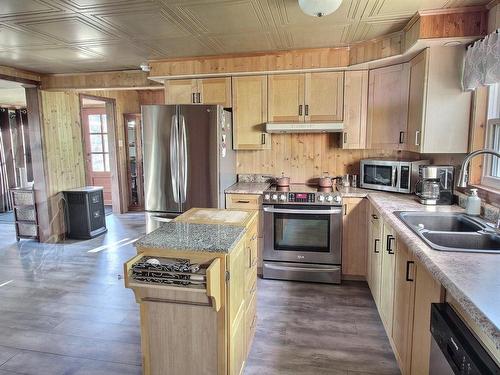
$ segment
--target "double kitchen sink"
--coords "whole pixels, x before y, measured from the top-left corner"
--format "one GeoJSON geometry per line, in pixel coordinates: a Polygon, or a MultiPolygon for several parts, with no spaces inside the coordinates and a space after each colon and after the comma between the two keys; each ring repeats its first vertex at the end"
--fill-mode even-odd
{"type": "Polygon", "coordinates": [[[500,232],[491,227],[483,221],[477,218],[469,216],[463,213],[436,213],[404,211],[396,211],[395,214],[416,234],[433,249],[443,251],[477,252],[488,253],[496,253],[500,254],[500,232]]]}

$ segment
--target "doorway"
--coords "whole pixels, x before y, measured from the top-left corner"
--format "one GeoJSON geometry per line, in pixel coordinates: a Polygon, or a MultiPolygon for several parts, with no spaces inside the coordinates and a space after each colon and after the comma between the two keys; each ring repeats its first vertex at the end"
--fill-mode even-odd
{"type": "Polygon", "coordinates": [[[21,83],[12,81],[0,80],[0,224],[5,223],[15,223],[15,218],[11,193],[11,189],[18,187],[26,187],[33,183],[33,172],[29,141],[28,123],[26,105],[26,97],[25,90],[21,83]]]}
{"type": "Polygon", "coordinates": [[[83,148],[85,159],[85,164],[86,184],[89,186],[98,186],[103,188],[103,194],[105,209],[107,215],[113,212],[122,213],[120,194],[120,189],[118,175],[118,170],[116,160],[116,149],[114,132],[115,130],[115,118],[114,114],[115,108],[114,99],[104,98],[81,94],[80,97],[83,148]]]}

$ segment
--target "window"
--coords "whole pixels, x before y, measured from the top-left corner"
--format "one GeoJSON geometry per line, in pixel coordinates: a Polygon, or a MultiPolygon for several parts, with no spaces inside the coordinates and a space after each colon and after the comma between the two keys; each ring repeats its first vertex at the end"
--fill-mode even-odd
{"type": "Polygon", "coordinates": [[[110,171],[107,127],[106,116],[105,114],[92,114],[88,116],[90,149],[92,168],[93,172],[108,172],[110,171]]]}
{"type": "MultiPolygon", "coordinates": [[[[489,87],[488,100],[488,121],[486,131],[485,149],[487,148],[500,152],[500,84],[498,83],[489,87]]],[[[483,174],[481,184],[493,188],[500,190],[500,159],[493,156],[485,156],[484,163],[483,174]]]]}

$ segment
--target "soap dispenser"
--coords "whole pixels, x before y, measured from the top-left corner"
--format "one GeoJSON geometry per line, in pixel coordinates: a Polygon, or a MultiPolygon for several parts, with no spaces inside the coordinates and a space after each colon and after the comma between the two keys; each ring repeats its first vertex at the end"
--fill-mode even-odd
{"type": "Polygon", "coordinates": [[[481,209],[481,200],[477,193],[477,189],[470,189],[471,194],[467,197],[466,210],[466,214],[476,216],[480,215],[481,209]]]}

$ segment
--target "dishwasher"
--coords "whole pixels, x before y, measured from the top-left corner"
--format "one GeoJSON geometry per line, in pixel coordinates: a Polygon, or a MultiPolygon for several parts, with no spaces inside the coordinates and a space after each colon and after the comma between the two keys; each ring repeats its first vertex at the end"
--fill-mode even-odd
{"type": "Polygon", "coordinates": [[[431,305],[431,335],[432,333],[429,375],[444,375],[453,374],[476,375],[500,375],[500,368],[490,356],[449,304],[445,303],[436,303],[431,305]]]}

